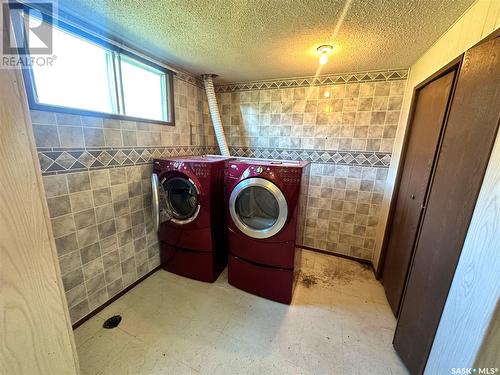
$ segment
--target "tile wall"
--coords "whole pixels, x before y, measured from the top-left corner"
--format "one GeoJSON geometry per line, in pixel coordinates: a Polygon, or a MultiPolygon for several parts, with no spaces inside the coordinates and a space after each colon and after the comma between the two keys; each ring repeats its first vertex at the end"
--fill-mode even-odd
{"type": "Polygon", "coordinates": [[[217,152],[204,92],[194,79],[182,79],[175,77],[174,81],[176,126],[124,121],[37,111],[31,111],[34,134],[41,166],[49,211],[59,259],[62,276],[71,318],[74,323],[107,301],[123,289],[159,265],[159,250],[157,237],[152,229],[150,200],[151,192],[150,187],[151,159],[156,157],[217,152]]]}
{"type": "MultiPolygon", "coordinates": [[[[150,162],[152,158],[194,154],[218,153],[204,92],[199,81],[184,73],[174,78],[176,127],[170,126],[37,111],[30,112],[64,284],[72,321],[76,322],[142,276],[159,265],[158,243],[150,218],[150,162]]],[[[225,85],[217,87],[220,109],[231,151],[234,156],[244,156],[312,161],[304,237],[305,246],[366,259],[372,258],[380,207],[405,85],[406,71],[378,72],[225,85]]]]}
{"type": "Polygon", "coordinates": [[[368,260],[372,259],[379,216],[394,139],[399,119],[407,71],[385,71],[278,81],[233,84],[218,87],[218,95],[224,128],[234,155],[259,156],[257,157],[312,160],[306,224],[303,245],[314,248],[368,260]]]}

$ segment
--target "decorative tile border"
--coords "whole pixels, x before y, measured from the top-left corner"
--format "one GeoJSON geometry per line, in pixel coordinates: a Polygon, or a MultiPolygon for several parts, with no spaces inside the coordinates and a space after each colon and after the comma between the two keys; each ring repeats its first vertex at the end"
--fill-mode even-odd
{"type": "Polygon", "coordinates": [[[176,72],[175,77],[180,80],[184,81],[191,84],[203,89],[204,89],[204,85],[202,79],[199,77],[197,77],[185,72],[179,71],[180,72],[176,72]]]}
{"type": "MultiPolygon", "coordinates": [[[[351,83],[374,82],[398,80],[403,80],[408,78],[408,69],[401,69],[399,70],[387,70],[363,72],[322,75],[319,76],[295,77],[279,79],[252,81],[228,83],[228,84],[215,85],[216,92],[233,92],[255,90],[260,90],[286,88],[304,87],[351,83]]],[[[204,89],[204,85],[201,77],[192,75],[186,72],[178,71],[175,75],[176,78],[196,86],[200,88],[204,89]]]]}
{"type": "Polygon", "coordinates": [[[405,80],[408,76],[408,70],[386,70],[382,71],[376,71],[338,74],[304,77],[298,77],[283,79],[256,81],[230,83],[216,86],[216,92],[231,92],[255,90],[261,90],[285,88],[305,87],[338,84],[352,83],[371,82],[398,80],[405,80]]]}
{"type": "Polygon", "coordinates": [[[178,146],[174,147],[134,147],[95,149],[86,149],[82,148],[76,149],[47,149],[39,148],[38,153],[41,169],[43,175],[58,173],[64,173],[95,169],[145,164],[150,162],[155,158],[163,158],[187,155],[191,155],[214,154],[219,152],[218,147],[192,146],[178,146]]]}
{"type": "Polygon", "coordinates": [[[377,167],[388,168],[391,160],[391,153],[375,152],[347,151],[326,150],[322,151],[302,149],[290,150],[291,149],[263,148],[230,147],[231,156],[252,157],[270,159],[293,160],[309,161],[317,163],[331,163],[340,165],[359,166],[377,167]]]}
{"type": "MultiPolygon", "coordinates": [[[[56,148],[50,149],[38,148],[38,155],[43,175],[72,172],[96,169],[145,164],[156,158],[164,158],[188,155],[217,154],[219,151],[217,146],[179,146],[177,147],[153,147],[149,148],[141,147],[129,148],[83,149],[70,149],[56,148]]],[[[391,154],[378,152],[341,151],[331,150],[319,151],[302,149],[292,150],[288,149],[264,148],[230,147],[231,155],[237,157],[250,157],[272,159],[309,161],[319,163],[331,163],[341,165],[377,167],[387,168],[391,160],[391,154]]]]}

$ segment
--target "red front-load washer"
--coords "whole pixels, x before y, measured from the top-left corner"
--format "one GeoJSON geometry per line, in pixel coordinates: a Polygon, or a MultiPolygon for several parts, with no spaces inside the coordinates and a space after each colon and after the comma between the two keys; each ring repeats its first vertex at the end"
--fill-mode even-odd
{"type": "Polygon", "coordinates": [[[230,284],[248,292],[273,300],[287,304],[291,302],[295,282],[300,270],[300,249],[295,244],[302,244],[310,166],[310,162],[281,161],[257,159],[236,159],[227,161],[226,198],[229,252],[228,279],[230,284]]]}
{"type": "Polygon", "coordinates": [[[227,264],[227,247],[224,208],[224,171],[226,158],[215,156],[189,156],[162,160],[156,159],[153,163],[153,197],[160,196],[157,201],[158,207],[153,204],[154,215],[168,218],[158,224],[158,233],[160,244],[161,265],[164,269],[173,273],[201,281],[214,282],[227,264]]]}

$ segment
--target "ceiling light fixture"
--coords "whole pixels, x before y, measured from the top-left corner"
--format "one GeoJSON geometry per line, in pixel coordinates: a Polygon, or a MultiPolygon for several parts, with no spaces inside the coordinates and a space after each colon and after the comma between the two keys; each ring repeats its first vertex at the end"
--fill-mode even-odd
{"type": "Polygon", "coordinates": [[[320,59],[319,61],[321,65],[325,65],[328,61],[328,55],[332,53],[333,49],[333,46],[331,45],[322,45],[318,47],[317,50],[320,55],[320,59]]]}

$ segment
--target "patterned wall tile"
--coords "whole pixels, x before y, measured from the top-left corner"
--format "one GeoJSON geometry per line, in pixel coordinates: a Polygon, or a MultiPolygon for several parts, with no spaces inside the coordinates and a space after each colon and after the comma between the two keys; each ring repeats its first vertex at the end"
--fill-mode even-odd
{"type": "Polygon", "coordinates": [[[117,168],[118,174],[111,175],[108,169],[80,172],[61,175],[46,175],[43,179],[48,198],[49,210],[58,253],[63,281],[72,321],[76,321],[106,301],[119,291],[159,265],[158,240],[152,229],[150,200],[151,193],[149,188],[151,165],[143,165],[117,168]],[[113,210],[113,206],[125,206],[126,210],[113,210]],[[123,193],[111,195],[111,188],[118,190],[123,193]],[[120,241],[124,233],[130,233],[126,240],[120,241]],[[138,185],[136,190],[129,190],[130,185],[138,185]]]}
{"type": "MultiPolygon", "coordinates": [[[[201,80],[181,72],[174,77],[175,103],[175,126],[116,120],[33,111],[31,115],[59,259],[72,321],[76,321],[105,302],[121,290],[159,264],[159,247],[151,225],[149,179],[151,159],[173,156],[219,153],[201,80]]],[[[233,155],[288,160],[309,160],[313,162],[309,191],[303,244],[316,248],[371,260],[380,206],[403,94],[407,71],[384,71],[227,85],[217,87],[220,110],[226,135],[233,155]]]]}
{"type": "Polygon", "coordinates": [[[81,116],[39,111],[31,111],[31,115],[37,148],[55,149],[56,148],[73,149],[112,149],[126,147],[140,147],[144,148],[155,147],[182,146],[215,146],[216,144],[205,95],[204,90],[199,87],[174,77],[174,84],[175,126],[170,126],[159,124],[110,119],[88,116],[81,116]]]}
{"type": "Polygon", "coordinates": [[[100,306],[129,285],[159,265],[159,247],[157,237],[152,228],[150,179],[152,158],[218,153],[204,92],[196,78],[178,74],[174,79],[175,103],[175,126],[62,114],[49,112],[31,111],[31,115],[45,189],[70,315],[73,323],[100,306]]]}
{"type": "Polygon", "coordinates": [[[304,245],[329,251],[353,256],[358,258],[369,259],[374,249],[376,230],[379,220],[379,215],[388,168],[318,164],[314,163],[311,170],[311,179],[305,233],[304,245]]]}
{"type": "Polygon", "coordinates": [[[304,240],[304,245],[314,248],[364,259],[371,260],[374,249],[376,228],[379,223],[380,205],[384,190],[387,171],[391,158],[392,148],[399,118],[407,71],[385,71],[314,77],[276,81],[250,82],[221,86],[217,89],[222,121],[232,154],[238,156],[292,160],[307,160],[313,163],[310,183],[304,240]]]}

